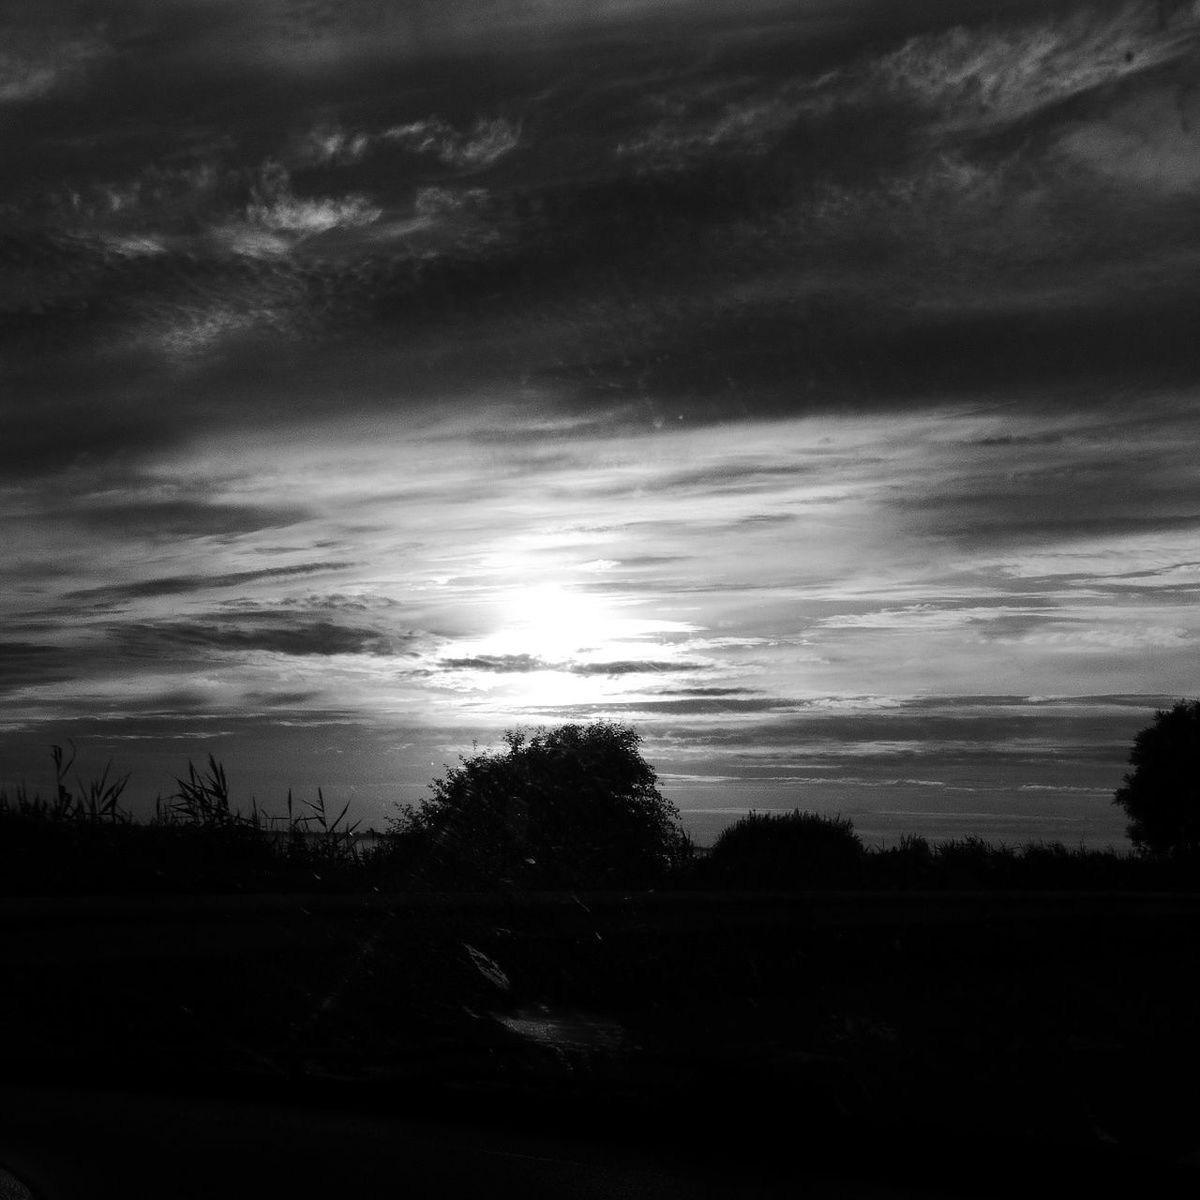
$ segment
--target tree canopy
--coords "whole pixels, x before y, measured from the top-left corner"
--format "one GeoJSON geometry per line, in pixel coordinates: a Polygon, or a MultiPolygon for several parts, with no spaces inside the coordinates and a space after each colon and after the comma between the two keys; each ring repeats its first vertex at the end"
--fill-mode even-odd
{"type": "Polygon", "coordinates": [[[849,819],[798,810],[787,812],[751,812],[721,832],[704,866],[706,876],[721,887],[783,889],[855,885],[865,850],[849,819]]]}
{"type": "Polygon", "coordinates": [[[601,722],[505,733],[501,750],[475,752],[430,785],[432,795],[418,806],[405,806],[394,824],[394,832],[411,847],[417,870],[440,885],[472,887],[587,888],[652,885],[686,857],[691,846],[679,823],[679,811],[658,792],[656,774],[640,754],[640,736],[627,725],[601,722]]]}
{"type": "Polygon", "coordinates": [[[1130,819],[1126,832],[1137,849],[1154,853],[1195,853],[1200,850],[1200,700],[1182,700],[1169,709],[1156,712],[1153,723],[1137,734],[1129,758],[1134,770],[1125,776],[1123,785],[1115,794],[1114,803],[1123,808],[1130,819]]]}

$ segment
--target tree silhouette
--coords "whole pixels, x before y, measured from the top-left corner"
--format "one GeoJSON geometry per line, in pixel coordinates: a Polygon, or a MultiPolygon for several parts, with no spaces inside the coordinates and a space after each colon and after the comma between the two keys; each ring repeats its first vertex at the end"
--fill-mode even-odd
{"type": "Polygon", "coordinates": [[[1126,832],[1137,849],[1154,853],[1190,854],[1200,850],[1200,700],[1181,701],[1168,710],[1156,711],[1153,723],[1137,734],[1128,760],[1135,769],[1124,777],[1124,784],[1116,793],[1113,802],[1123,808],[1130,819],[1126,832]]]}
{"type": "Polygon", "coordinates": [[[659,794],[655,773],[639,752],[640,736],[629,726],[600,722],[587,725],[569,724],[557,728],[506,732],[502,751],[474,753],[431,784],[432,796],[417,807],[403,806],[391,829],[417,865],[418,876],[442,886],[557,888],[569,887],[650,886],[688,858],[691,844],[678,823],[679,811],[659,794]]]}
{"type": "Polygon", "coordinates": [[[812,887],[855,886],[863,858],[864,848],[849,819],[796,810],[790,812],[750,813],[722,831],[704,864],[704,874],[719,886],[752,889],[800,889],[812,887]]]}

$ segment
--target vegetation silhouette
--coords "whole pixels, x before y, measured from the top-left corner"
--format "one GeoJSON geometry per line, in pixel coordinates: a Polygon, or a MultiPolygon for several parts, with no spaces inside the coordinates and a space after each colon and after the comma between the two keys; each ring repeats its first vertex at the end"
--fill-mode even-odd
{"type": "Polygon", "coordinates": [[[121,803],[128,775],[113,775],[111,764],[91,780],[74,771],[75,755],[53,746],[54,783],[47,795],[0,787],[0,895],[171,894],[481,891],[663,888],[679,892],[849,890],[904,891],[1194,891],[1200,802],[1196,796],[1199,701],[1182,701],[1138,736],[1131,759],[1136,768],[1115,798],[1130,814],[1135,853],[1068,847],[1056,842],[993,844],[976,837],[933,843],[911,835],[888,847],[864,847],[849,820],[810,812],[750,813],[725,830],[708,853],[694,849],[674,805],[664,799],[632,727],[602,723],[506,733],[501,750],[474,752],[433,782],[429,800],[401,809],[386,831],[359,834],[345,807],[328,809],[319,787],[312,802],[287,795],[285,812],[273,816],[253,800],[239,804],[222,764],[211,756],[201,768],[191,762],[149,820],[138,819],[121,803]]]}
{"type": "Polygon", "coordinates": [[[751,812],[721,832],[704,865],[703,873],[719,886],[747,889],[801,890],[814,887],[853,887],[859,885],[865,850],[850,820],[797,810],[780,813],[751,812]]]}
{"type": "MultiPolygon", "coordinates": [[[[69,1061],[110,1087],[113,1077],[212,1079],[216,1070],[294,1095],[408,1096],[421,1111],[516,1114],[536,1127],[630,1129],[630,1137],[675,1137],[683,1157],[736,1142],[760,1153],[849,1162],[868,1143],[893,1147],[897,1162],[936,1162],[951,1190],[996,1161],[1021,1163],[1009,1193],[1027,1182],[1028,1144],[1090,1149],[1098,1137],[1170,1161],[1193,1148],[1199,1106],[1191,1090],[1200,1051],[1189,1009],[1198,960],[1195,898],[1114,905],[1111,897],[1015,897],[1016,906],[965,903],[962,889],[1154,889],[1186,875],[1186,859],[1036,846],[1000,848],[976,839],[933,845],[914,837],[886,850],[863,848],[849,821],[800,812],[743,817],[708,858],[692,859],[630,729],[592,726],[509,736],[498,752],[472,754],[435,784],[425,831],[402,830],[378,855],[356,850],[341,812],[318,801],[277,818],[238,807],[230,780],[215,758],[185,771],[151,823],[129,820],[101,775],[95,787],[60,776],[48,799],[0,790],[0,891],[75,892],[79,904],[7,904],[11,986],[0,990],[0,1019],[17,1031],[3,1059],[40,1080],[47,1062],[69,1061]],[[630,833],[663,832],[667,848],[644,859],[677,894],[632,893],[623,882],[604,896],[517,896],[498,880],[488,896],[364,895],[347,904],[273,895],[264,904],[92,904],[91,891],[399,891],[429,887],[416,842],[449,854],[461,829],[468,858],[451,858],[438,886],[479,879],[472,832],[515,813],[509,852],[536,850],[534,816],[563,792],[568,806],[591,777],[593,787],[624,781],[641,816],[630,833]],[[918,900],[720,895],[777,885],[790,889],[915,889],[918,900]],[[469,784],[479,778],[510,803],[479,813],[469,784]],[[723,884],[704,872],[727,858],[739,868],[723,884]],[[540,802],[516,790],[542,783],[540,802]]],[[[1086,1190],[1070,1156],[1053,1190],[1086,1190]]],[[[531,863],[521,886],[543,886],[531,863]]],[[[1132,1176],[1122,1194],[1149,1194],[1132,1176]]]]}
{"type": "Polygon", "coordinates": [[[203,771],[189,761],[186,775],[175,780],[176,791],[157,800],[154,818],[140,822],[120,801],[130,776],[111,777],[111,764],[89,781],[72,772],[76,756],[73,744],[69,756],[57,745],[50,748],[56,774],[53,794],[48,798],[21,786],[11,792],[0,787],[0,894],[133,894],[145,892],[204,893],[271,891],[342,891],[371,884],[365,854],[354,835],[356,824],[346,824],[346,807],[333,817],[319,788],[316,801],[301,800],[299,813],[289,789],[285,815],[270,815],[252,799],[246,812],[234,802],[225,769],[211,754],[203,771]]]}
{"type": "Polygon", "coordinates": [[[1128,760],[1135,770],[1125,776],[1124,785],[1115,793],[1114,802],[1131,818],[1126,830],[1135,848],[1144,853],[1195,856],[1200,849],[1200,700],[1181,700],[1168,710],[1156,711],[1152,724],[1137,734],[1128,760]]]}
{"type": "Polygon", "coordinates": [[[692,843],[681,827],[679,810],[659,793],[656,774],[640,753],[640,736],[628,725],[600,722],[507,732],[499,751],[477,751],[431,784],[432,795],[419,806],[403,806],[391,825],[394,855],[410,860],[415,882],[458,888],[566,888],[649,887],[663,882],[692,858],[692,843]]]}

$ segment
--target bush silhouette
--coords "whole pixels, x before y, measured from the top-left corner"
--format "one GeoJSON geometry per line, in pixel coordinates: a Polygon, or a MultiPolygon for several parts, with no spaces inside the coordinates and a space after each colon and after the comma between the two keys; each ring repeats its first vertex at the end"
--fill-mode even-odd
{"type": "Polygon", "coordinates": [[[1126,831],[1137,850],[1158,854],[1194,855],[1200,848],[1200,700],[1177,702],[1171,709],[1156,711],[1153,723],[1137,734],[1128,760],[1135,769],[1124,777],[1124,784],[1116,793],[1113,802],[1123,808],[1130,820],[1126,831]]]}
{"type": "Polygon", "coordinates": [[[850,820],[797,810],[787,813],[750,813],[721,832],[708,857],[705,872],[716,886],[753,889],[800,889],[812,887],[853,887],[858,883],[864,855],[863,846],[850,820]]]}
{"type": "Polygon", "coordinates": [[[657,790],[656,775],[639,752],[640,736],[627,725],[600,723],[505,733],[502,751],[474,753],[431,784],[432,796],[417,807],[405,806],[391,826],[395,852],[411,864],[415,882],[458,887],[594,888],[653,885],[690,858],[690,843],[678,823],[679,813],[657,790]]]}
{"type": "Polygon", "coordinates": [[[919,888],[931,886],[937,875],[934,851],[924,837],[909,834],[901,837],[898,845],[885,849],[878,849],[866,856],[865,862],[870,887],[901,888],[919,888]]]}

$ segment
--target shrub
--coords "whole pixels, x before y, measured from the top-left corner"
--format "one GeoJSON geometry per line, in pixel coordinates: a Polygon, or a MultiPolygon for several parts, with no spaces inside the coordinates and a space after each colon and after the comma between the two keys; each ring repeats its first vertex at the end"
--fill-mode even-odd
{"type": "Polygon", "coordinates": [[[723,831],[715,843],[705,865],[705,873],[715,886],[754,889],[802,889],[814,887],[852,887],[858,885],[865,850],[850,820],[797,810],[786,813],[751,812],[723,831]]]}
{"type": "Polygon", "coordinates": [[[873,851],[866,856],[865,863],[870,887],[897,888],[921,888],[931,886],[935,877],[933,852],[927,840],[922,836],[907,834],[901,837],[898,845],[873,851]]]}
{"type": "Polygon", "coordinates": [[[463,887],[593,888],[654,885],[687,859],[691,845],[678,823],[678,810],[656,788],[656,774],[639,753],[640,736],[627,725],[600,723],[505,733],[503,750],[474,753],[431,784],[432,796],[418,807],[404,806],[391,826],[396,853],[415,863],[416,882],[463,887]]]}

